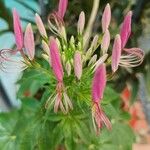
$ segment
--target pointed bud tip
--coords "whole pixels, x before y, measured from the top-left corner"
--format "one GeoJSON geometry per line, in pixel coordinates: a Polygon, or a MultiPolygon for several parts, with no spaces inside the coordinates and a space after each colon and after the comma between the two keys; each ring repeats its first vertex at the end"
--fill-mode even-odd
{"type": "Polygon", "coordinates": [[[130,11],[129,10],[128,15],[132,16],[134,14],[132,13],[134,12],[130,11]]]}
{"type": "Polygon", "coordinates": [[[32,27],[31,23],[28,23],[27,26],[27,28],[31,27],[30,28],[32,27]]]}
{"type": "Polygon", "coordinates": [[[120,39],[120,35],[118,33],[116,36],[116,39],[120,39]]]}
{"type": "Polygon", "coordinates": [[[107,29],[108,29],[110,24],[111,18],[111,8],[109,4],[108,2],[104,9],[104,11],[102,15],[102,28],[103,34],[106,30],[107,29]]]}
{"type": "Polygon", "coordinates": [[[39,14],[37,13],[35,13],[35,16],[39,16],[39,14]]]}
{"type": "Polygon", "coordinates": [[[110,4],[108,2],[106,5],[107,8],[110,8],[110,4]]]}

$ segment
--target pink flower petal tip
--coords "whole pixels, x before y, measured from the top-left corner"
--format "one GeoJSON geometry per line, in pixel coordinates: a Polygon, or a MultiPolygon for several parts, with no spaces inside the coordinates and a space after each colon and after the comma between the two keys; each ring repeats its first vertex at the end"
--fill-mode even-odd
{"type": "Polygon", "coordinates": [[[17,9],[13,9],[13,21],[14,31],[15,37],[17,48],[17,50],[21,50],[23,47],[23,33],[22,29],[19,15],[17,11],[15,10],[17,9]]]}
{"type": "Polygon", "coordinates": [[[26,28],[24,39],[24,43],[27,54],[30,60],[33,60],[34,58],[35,53],[35,49],[34,36],[31,24],[29,23],[26,28]]]}
{"type": "Polygon", "coordinates": [[[36,13],[35,16],[36,25],[37,25],[39,31],[42,36],[47,37],[47,35],[44,25],[40,16],[36,13]]]}
{"type": "Polygon", "coordinates": [[[131,32],[131,23],[132,19],[131,21],[132,17],[132,11],[129,11],[125,17],[123,22],[121,26],[121,30],[120,33],[122,45],[121,46],[122,50],[124,48],[130,36],[131,32]]]}
{"type": "Polygon", "coordinates": [[[82,11],[79,16],[78,25],[77,23],[78,28],[77,26],[78,32],[80,34],[82,34],[84,29],[85,23],[85,13],[82,11]]]}
{"type": "Polygon", "coordinates": [[[114,42],[112,53],[112,61],[111,65],[113,73],[114,71],[115,73],[118,68],[120,60],[121,54],[121,40],[120,35],[116,35],[114,42]]]}
{"type": "Polygon", "coordinates": [[[51,63],[54,74],[56,78],[59,82],[62,82],[63,81],[63,77],[64,73],[63,74],[63,69],[62,65],[61,60],[59,49],[56,41],[52,36],[50,39],[50,49],[51,63]]]}
{"type": "Polygon", "coordinates": [[[103,34],[106,30],[106,28],[107,30],[110,24],[111,18],[111,9],[109,3],[108,3],[105,8],[102,16],[102,28],[103,34]]]}
{"type": "Polygon", "coordinates": [[[63,19],[67,9],[68,1],[69,0],[59,0],[58,13],[59,17],[61,17],[63,19]]]}
{"type": "Polygon", "coordinates": [[[93,80],[92,85],[92,98],[93,102],[100,102],[98,101],[102,100],[104,91],[105,90],[106,82],[106,66],[104,63],[102,64],[96,69],[93,80]]]}

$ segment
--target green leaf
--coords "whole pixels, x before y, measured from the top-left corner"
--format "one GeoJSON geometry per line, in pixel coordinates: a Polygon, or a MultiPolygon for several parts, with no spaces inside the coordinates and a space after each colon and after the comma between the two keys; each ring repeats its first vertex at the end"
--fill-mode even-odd
{"type": "Polygon", "coordinates": [[[11,149],[20,150],[18,149],[17,140],[17,136],[15,131],[14,130],[15,126],[17,122],[17,117],[18,113],[17,115],[16,111],[13,111],[10,113],[3,114],[5,113],[0,114],[0,149],[6,150],[11,149]]]}
{"type": "Polygon", "coordinates": [[[116,100],[118,100],[119,96],[120,95],[113,90],[115,89],[110,88],[112,87],[107,86],[104,93],[104,97],[102,101],[103,104],[108,104],[113,101],[116,100]]]}
{"type": "Polygon", "coordinates": [[[30,69],[26,71],[23,76],[22,79],[18,81],[18,84],[20,84],[20,87],[18,93],[18,97],[21,99],[27,96],[29,97],[33,97],[37,92],[39,89],[43,88],[45,84],[49,84],[51,80],[50,77],[51,76],[42,70],[42,72],[39,68],[39,70],[33,70],[35,69],[31,70],[30,69]]]}
{"type": "Polygon", "coordinates": [[[111,140],[113,144],[114,145],[118,146],[118,149],[126,150],[131,149],[132,145],[133,141],[134,143],[135,138],[133,132],[130,127],[122,123],[117,122],[113,125],[113,129],[111,135],[110,133],[111,139],[111,140]]]}

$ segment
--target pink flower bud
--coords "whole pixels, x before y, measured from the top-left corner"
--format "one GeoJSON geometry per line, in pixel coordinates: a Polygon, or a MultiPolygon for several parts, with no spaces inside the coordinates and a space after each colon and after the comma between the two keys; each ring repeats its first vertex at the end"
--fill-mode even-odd
{"type": "Polygon", "coordinates": [[[14,30],[15,38],[18,51],[19,49],[20,51],[23,47],[23,34],[21,24],[19,15],[17,11],[16,10],[15,8],[13,11],[13,22],[14,30]]]}
{"type": "Polygon", "coordinates": [[[120,33],[122,45],[121,46],[122,50],[124,48],[130,36],[131,32],[131,23],[132,15],[132,11],[129,11],[125,17],[123,22],[121,26],[121,30],[120,33]]]}
{"type": "Polygon", "coordinates": [[[106,82],[106,67],[104,63],[100,65],[97,69],[94,75],[93,81],[92,84],[92,99],[95,104],[95,102],[98,103],[101,99],[102,101],[104,90],[105,90],[106,82]]]}
{"type": "Polygon", "coordinates": [[[76,51],[74,57],[74,69],[75,75],[78,79],[79,81],[82,75],[82,62],[81,53],[78,51],[76,51]]]}
{"type": "Polygon", "coordinates": [[[63,19],[67,9],[68,1],[69,0],[59,0],[58,13],[59,17],[61,17],[63,19]]]}
{"type": "Polygon", "coordinates": [[[77,30],[78,28],[78,33],[81,34],[82,34],[84,29],[85,23],[85,13],[82,11],[79,16],[78,24],[76,25],[78,25],[77,30]]]}
{"type": "Polygon", "coordinates": [[[110,24],[111,18],[111,9],[109,3],[108,3],[105,8],[102,16],[102,28],[103,34],[106,30],[106,28],[107,30],[110,24]]]}
{"type": "Polygon", "coordinates": [[[39,31],[42,36],[47,37],[47,35],[44,25],[40,16],[36,13],[35,16],[36,25],[37,25],[39,31]]]}
{"type": "Polygon", "coordinates": [[[109,49],[110,41],[110,34],[108,29],[107,28],[103,36],[101,44],[101,47],[103,54],[107,53],[108,47],[109,49]]]}
{"type": "Polygon", "coordinates": [[[24,43],[27,54],[30,60],[33,60],[34,58],[35,53],[35,49],[34,36],[31,24],[29,23],[26,28],[24,39],[24,43]]]}
{"type": "Polygon", "coordinates": [[[136,67],[138,66],[143,62],[144,58],[144,51],[142,49],[134,47],[135,48],[124,48],[123,51],[124,55],[121,55],[119,65],[123,67],[136,67]]]}
{"type": "Polygon", "coordinates": [[[121,40],[120,35],[116,35],[116,36],[113,47],[112,54],[112,65],[111,63],[112,71],[115,72],[118,68],[119,64],[121,55],[121,40]]]}
{"type": "Polygon", "coordinates": [[[57,80],[57,81],[61,82],[63,81],[63,77],[64,73],[63,74],[63,69],[62,65],[61,60],[59,49],[55,39],[52,37],[50,39],[50,49],[51,63],[54,74],[57,80]]]}
{"type": "Polygon", "coordinates": [[[65,66],[66,71],[68,75],[69,77],[71,73],[71,65],[69,61],[68,60],[65,66]]]}

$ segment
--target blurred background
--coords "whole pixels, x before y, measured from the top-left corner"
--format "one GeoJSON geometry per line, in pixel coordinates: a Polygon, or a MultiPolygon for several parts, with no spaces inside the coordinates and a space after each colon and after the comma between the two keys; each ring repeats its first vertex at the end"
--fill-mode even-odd
{"type": "MultiPolygon", "coordinates": [[[[122,100],[122,107],[125,111],[129,111],[132,117],[130,121],[131,126],[137,135],[137,143],[141,144],[145,144],[150,143],[150,132],[149,128],[150,122],[150,1],[148,0],[100,0],[100,6],[99,10],[94,26],[94,30],[93,34],[101,31],[101,21],[102,11],[105,5],[109,2],[111,6],[112,12],[112,17],[110,31],[113,38],[119,31],[118,27],[121,23],[123,21],[123,17],[129,10],[133,10],[132,34],[128,43],[128,47],[138,47],[142,48],[145,52],[145,58],[143,63],[138,67],[131,69],[120,69],[116,78],[112,82],[117,92],[121,94],[122,100]],[[121,82],[123,78],[124,82],[121,82]]],[[[58,0],[0,0],[0,49],[10,48],[13,49],[15,48],[15,44],[13,32],[12,15],[12,9],[16,8],[19,13],[21,17],[23,28],[25,28],[26,24],[30,22],[34,25],[34,17],[35,13],[39,13],[42,17],[44,23],[47,23],[47,18],[50,12],[56,8],[58,0]]],[[[16,83],[21,76],[22,72],[19,67],[12,68],[13,66],[6,71],[0,71],[0,111],[7,111],[13,107],[17,107],[20,105],[20,101],[17,99],[16,94],[18,87],[16,83]]],[[[76,23],[78,19],[78,15],[82,10],[85,11],[86,17],[88,21],[91,10],[93,0],[69,0],[69,8],[65,17],[66,25],[68,25],[67,31],[70,35],[75,33],[76,23]],[[70,24],[74,26],[69,26],[70,24]]]]}

